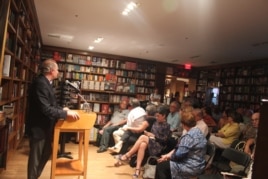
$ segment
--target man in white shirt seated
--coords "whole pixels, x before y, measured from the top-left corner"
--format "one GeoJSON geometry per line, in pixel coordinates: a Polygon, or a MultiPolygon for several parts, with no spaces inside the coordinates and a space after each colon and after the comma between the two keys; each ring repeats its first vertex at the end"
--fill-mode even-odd
{"type": "Polygon", "coordinates": [[[135,98],[130,101],[130,105],[132,108],[128,115],[127,120],[127,124],[117,130],[113,132],[114,142],[115,140],[115,146],[107,148],[110,150],[110,151],[118,153],[120,150],[122,146],[123,142],[122,136],[124,136],[124,140],[132,135],[132,131],[127,129],[129,128],[127,127],[139,127],[145,119],[146,113],[146,112],[141,106],[140,108],[140,103],[138,99],[135,98]]]}

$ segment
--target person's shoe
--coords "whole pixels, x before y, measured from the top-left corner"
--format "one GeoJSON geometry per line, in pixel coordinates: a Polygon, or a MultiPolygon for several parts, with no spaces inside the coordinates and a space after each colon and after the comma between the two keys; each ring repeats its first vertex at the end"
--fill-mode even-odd
{"type": "Polygon", "coordinates": [[[119,153],[120,151],[120,149],[115,147],[109,147],[108,150],[113,153],[119,153]]]}
{"type": "Polygon", "coordinates": [[[119,155],[116,157],[118,161],[124,164],[129,164],[130,160],[130,156],[129,158],[127,154],[122,155],[121,153],[120,155],[119,155]],[[126,159],[123,159],[124,158],[126,159]]]}
{"type": "Polygon", "coordinates": [[[140,169],[135,169],[135,172],[132,177],[134,179],[138,179],[140,174],[140,169]]]}
{"type": "Polygon", "coordinates": [[[99,148],[97,151],[97,153],[102,153],[108,150],[105,148],[99,148]]]}
{"type": "Polygon", "coordinates": [[[119,161],[118,161],[115,163],[114,164],[115,167],[119,167],[123,165],[124,164],[119,161]]]}

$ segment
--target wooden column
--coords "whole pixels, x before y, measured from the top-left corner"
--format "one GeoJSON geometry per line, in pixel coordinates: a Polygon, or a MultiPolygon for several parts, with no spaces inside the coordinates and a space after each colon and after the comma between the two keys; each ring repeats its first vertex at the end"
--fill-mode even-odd
{"type": "Polygon", "coordinates": [[[255,179],[266,179],[267,177],[267,171],[266,173],[267,168],[268,154],[267,155],[268,147],[268,142],[267,138],[268,134],[268,101],[264,101],[266,102],[262,102],[260,114],[260,118],[258,130],[256,146],[255,153],[254,161],[253,166],[253,171],[252,178],[255,179]]]}

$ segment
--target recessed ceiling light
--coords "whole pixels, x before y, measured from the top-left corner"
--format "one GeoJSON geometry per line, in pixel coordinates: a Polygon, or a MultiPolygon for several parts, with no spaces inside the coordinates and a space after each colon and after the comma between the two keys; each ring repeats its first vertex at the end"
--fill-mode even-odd
{"type": "Polygon", "coordinates": [[[94,48],[94,46],[89,46],[88,48],[89,50],[93,50],[94,48]]]}
{"type": "Polygon", "coordinates": [[[122,14],[123,15],[127,16],[128,14],[138,6],[138,4],[133,2],[130,2],[123,11],[122,14]]]}

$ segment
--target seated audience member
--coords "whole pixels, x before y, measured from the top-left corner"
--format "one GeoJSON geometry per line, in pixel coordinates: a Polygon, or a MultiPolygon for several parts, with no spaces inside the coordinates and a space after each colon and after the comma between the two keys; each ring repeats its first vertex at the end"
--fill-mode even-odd
{"type": "MultiPolygon", "coordinates": [[[[147,115],[145,119],[142,124],[138,127],[128,127],[127,130],[129,130],[133,133],[132,134],[129,138],[125,138],[124,140],[124,134],[121,139],[122,139],[123,144],[122,145],[121,151],[120,149],[119,154],[123,154],[127,153],[130,148],[136,141],[139,137],[141,135],[142,135],[145,130],[147,131],[151,131],[152,126],[156,119],[155,115],[157,108],[155,105],[151,104],[149,104],[148,106],[147,104],[146,111],[147,115]]],[[[117,161],[114,165],[117,167],[122,165],[123,164],[119,161],[117,161]]],[[[116,153],[118,151],[115,149],[111,150],[111,151],[116,153]]]]}
{"type": "Polygon", "coordinates": [[[218,130],[220,130],[224,125],[228,123],[228,119],[227,115],[230,110],[231,112],[231,109],[229,108],[227,108],[223,110],[222,115],[218,122],[217,127],[218,130]]]}
{"type": "Polygon", "coordinates": [[[129,110],[127,109],[128,105],[128,101],[125,99],[120,102],[120,108],[118,111],[114,111],[113,116],[112,114],[111,120],[107,122],[99,132],[98,132],[101,137],[99,149],[96,151],[99,153],[105,152],[107,150],[109,143],[110,137],[113,132],[118,129],[122,126],[127,122],[127,117],[129,113],[129,110]]]}
{"type": "Polygon", "coordinates": [[[122,146],[124,140],[126,140],[132,135],[139,135],[139,133],[137,133],[133,134],[131,130],[128,130],[129,127],[138,128],[140,127],[145,119],[146,114],[145,110],[141,107],[140,108],[140,103],[138,99],[135,98],[130,101],[130,105],[132,108],[129,113],[127,119],[127,124],[117,130],[113,132],[114,142],[115,140],[115,146],[109,148],[110,151],[118,153],[120,150],[122,146]],[[122,138],[123,136],[123,140],[122,138]]]}
{"type": "MultiPolygon", "coordinates": [[[[183,102],[182,106],[185,106],[179,111],[179,115],[180,117],[182,113],[185,112],[192,112],[194,109],[192,105],[191,107],[191,103],[187,100],[183,102]]],[[[180,123],[177,131],[173,132],[172,134],[173,138],[177,139],[178,138],[182,136],[183,135],[183,131],[184,131],[182,127],[182,124],[180,123]]]]}
{"type": "Polygon", "coordinates": [[[177,130],[178,130],[179,126],[180,126],[180,122],[181,118],[179,111],[180,109],[180,105],[177,101],[173,101],[169,106],[169,111],[170,111],[167,117],[167,123],[170,124],[170,128],[171,132],[173,132],[177,130]]]}
{"type": "Polygon", "coordinates": [[[135,154],[137,154],[137,159],[135,173],[134,172],[133,178],[138,178],[140,173],[142,161],[143,161],[145,154],[146,151],[148,150],[150,156],[159,156],[163,150],[166,146],[168,139],[170,136],[170,126],[167,122],[166,119],[169,112],[169,110],[167,106],[159,106],[157,110],[156,117],[157,120],[154,122],[150,132],[144,130],[144,134],[140,136],[131,149],[126,153],[118,156],[118,160],[123,163],[129,162],[130,157],[135,154]]]}
{"type": "Polygon", "coordinates": [[[253,145],[255,144],[255,140],[257,136],[257,131],[259,123],[260,114],[261,113],[257,112],[252,115],[251,124],[248,128],[245,129],[244,134],[242,140],[245,140],[246,143],[244,148],[244,152],[249,153],[247,154],[252,155],[253,151],[253,145]]]}
{"type": "Polygon", "coordinates": [[[222,149],[230,147],[231,143],[239,138],[240,133],[240,129],[239,124],[241,117],[241,115],[234,111],[232,111],[228,113],[228,123],[217,132],[218,133],[211,134],[210,139],[209,137],[210,142],[215,144],[217,148],[222,148],[222,149]]]}
{"type": "Polygon", "coordinates": [[[210,133],[211,132],[213,132],[213,131],[216,127],[217,125],[215,121],[212,117],[212,112],[210,107],[204,107],[202,111],[203,113],[203,118],[204,122],[208,125],[210,133]]]}
{"type": "MultiPolygon", "coordinates": [[[[204,135],[206,137],[208,134],[208,127],[206,123],[204,122],[203,118],[203,114],[201,109],[200,108],[196,108],[194,109],[193,109],[192,113],[195,118],[196,122],[196,127],[199,128],[204,135]]],[[[184,135],[188,132],[187,131],[185,128],[183,131],[183,135],[184,135]]]]}
{"type": "Polygon", "coordinates": [[[181,137],[178,141],[177,145],[174,150],[164,155],[163,154],[159,160],[158,158],[158,163],[156,168],[155,179],[188,178],[201,174],[205,168],[205,158],[207,141],[203,133],[200,129],[196,127],[196,120],[193,114],[189,112],[182,112],[182,118],[181,122],[183,126],[184,130],[187,130],[186,134],[181,137]]]}

